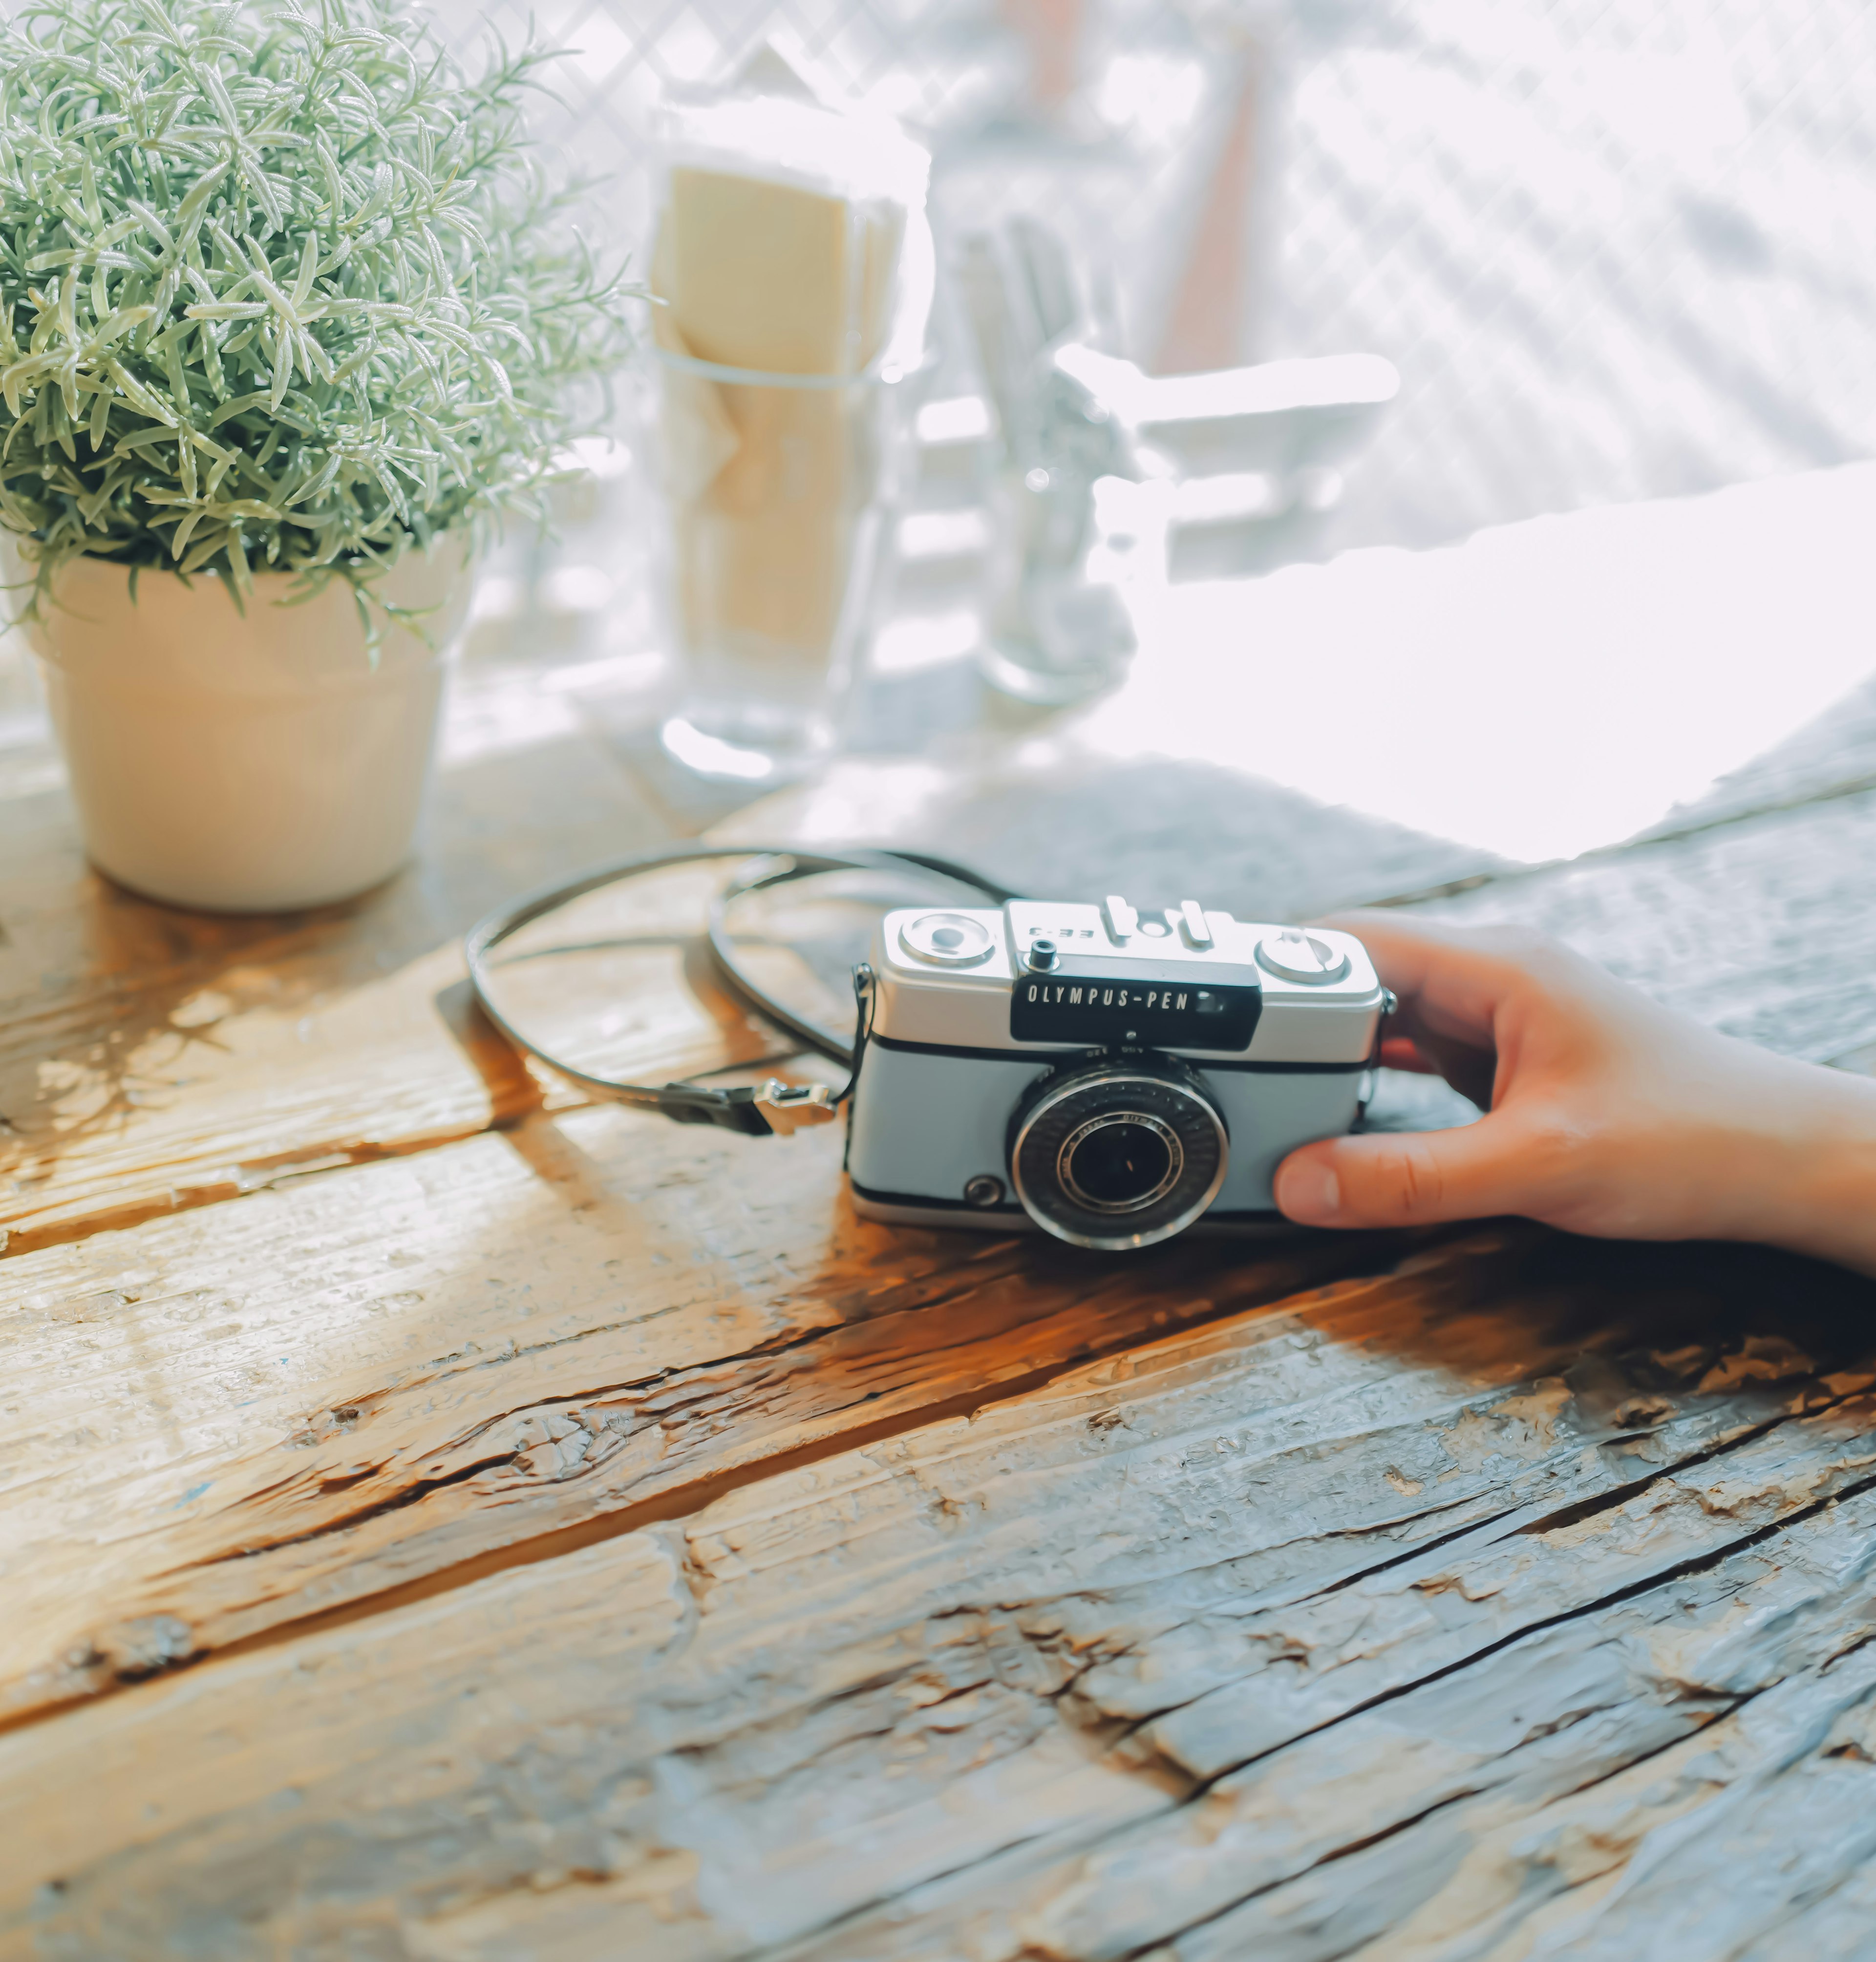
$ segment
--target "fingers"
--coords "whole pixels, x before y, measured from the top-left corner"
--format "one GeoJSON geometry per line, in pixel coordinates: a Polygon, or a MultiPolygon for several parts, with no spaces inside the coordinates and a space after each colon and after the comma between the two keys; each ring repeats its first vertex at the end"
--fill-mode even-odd
{"type": "Polygon", "coordinates": [[[1514,1117],[1500,1113],[1457,1129],[1426,1133],[1359,1135],[1322,1141],[1295,1151],[1279,1167],[1274,1184],[1277,1206],[1287,1217],[1305,1225],[1370,1228],[1425,1224],[1532,1210],[1542,1204],[1545,1169],[1514,1117]]]}
{"type": "Polygon", "coordinates": [[[1485,973],[1504,964],[1501,931],[1454,926],[1385,907],[1349,909],[1327,917],[1317,923],[1356,935],[1368,948],[1385,980],[1399,992],[1420,992],[1440,973],[1485,973]]]}
{"type": "Polygon", "coordinates": [[[1519,990],[1545,984],[1554,970],[1573,960],[1567,951],[1540,936],[1507,928],[1463,928],[1404,917],[1388,909],[1366,909],[1335,915],[1321,923],[1356,935],[1368,949],[1381,979],[1401,997],[1411,1023],[1484,1050],[1492,1047],[1497,1011],[1507,998],[1519,990]]]}

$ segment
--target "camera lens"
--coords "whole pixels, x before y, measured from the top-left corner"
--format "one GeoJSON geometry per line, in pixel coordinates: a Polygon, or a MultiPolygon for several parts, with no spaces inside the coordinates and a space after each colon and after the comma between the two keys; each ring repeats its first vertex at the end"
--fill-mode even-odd
{"type": "Polygon", "coordinates": [[[1065,1066],[1032,1084],[1013,1116],[1009,1136],[1012,1181],[1020,1202],[1038,1225],[1072,1244],[1109,1250],[1144,1246],[1172,1236],[1191,1223],[1212,1203],[1224,1181],[1229,1151],[1225,1128],[1200,1078],[1183,1063],[1164,1058],[1121,1063],[1101,1059],[1065,1066]]]}
{"type": "Polygon", "coordinates": [[[1176,1134],[1167,1126],[1140,1113],[1122,1111],[1090,1119],[1069,1136],[1058,1155],[1058,1169],[1064,1187],[1078,1200],[1096,1211],[1133,1211],[1150,1203],[1176,1178],[1184,1156],[1176,1134]]]}

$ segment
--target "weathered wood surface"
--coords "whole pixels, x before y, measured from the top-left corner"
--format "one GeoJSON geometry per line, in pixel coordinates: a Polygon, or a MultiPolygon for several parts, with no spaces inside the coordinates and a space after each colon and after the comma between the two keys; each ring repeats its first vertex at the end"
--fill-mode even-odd
{"type": "MultiPolygon", "coordinates": [[[[1520,1229],[1477,1235],[1412,1262],[1399,1279],[1237,1317],[1071,1371],[1021,1397],[747,1485],[688,1518],[148,1684],[0,1739],[7,1952],[120,1955],[642,1956],[1122,1956],[1172,1941],[1183,1954],[1329,1956],[1409,1925],[1428,1954],[1464,1954],[1539,1913],[1647,1914],[1646,1872],[1702,1807],[1734,1819],[1785,1778],[1814,1816],[1872,1774],[1844,1745],[1876,1742],[1869,1545],[1876,1465],[1868,1288],[1794,1261],[1686,1250],[1649,1259],[1520,1229]],[[1636,1886],[1596,1899],[1640,1841],[1636,1886]]],[[[1855,1864],[1868,1821],[1814,1863],[1855,1864]]],[[[1779,1868],[1766,1914],[1791,1908],[1799,1882],[1779,1868]]]]}
{"type": "MultiPolygon", "coordinates": [[[[513,677],[471,665],[460,678],[421,859],[411,869],[356,904],[299,916],[232,919],[155,906],[114,887],[85,868],[62,787],[34,766],[48,750],[30,724],[0,779],[0,1226],[14,1251],[237,1194],[282,1172],[422,1149],[501,1123],[542,1103],[575,1101],[521,1066],[469,1006],[458,940],[488,906],[566,871],[659,842],[667,829],[600,743],[576,727],[507,749],[482,726],[517,712],[513,677]]],[[[767,1054],[776,1047],[720,999],[673,985],[695,927],[696,881],[676,877],[633,900],[638,947],[615,951],[614,999],[632,1005],[608,1059],[677,1075],[767,1054]]]]}
{"type": "MultiPolygon", "coordinates": [[[[1378,1257],[1357,1244],[1329,1241],[1262,1260],[1193,1245],[1122,1269],[1028,1245],[882,1232],[853,1222],[840,1197],[832,1133],[759,1148],[610,1110],[536,1122],[387,1165],[349,1168],[201,1214],[18,1255],[6,1264],[22,1378],[61,1387],[27,1402],[9,1449],[22,1489],[50,1495],[11,1511],[6,1563],[30,1608],[0,1640],[0,1707],[40,1708],[518,1547],[534,1537],[617,1523],[763,1460],[1034,1375],[1167,1326],[1279,1295],[1378,1257]]],[[[1812,813],[1798,851],[1787,813],[1593,867],[1497,881],[1448,906],[1547,919],[1638,971],[1656,970],[1694,1009],[1817,1054],[1872,1034],[1868,984],[1789,957],[1817,912],[1819,881],[1876,813],[1847,801],[1812,813]],[[1766,898],[1741,923],[1719,903],[1750,878],[1766,898]],[[1672,896],[1724,931],[1676,928],[1672,896]]]]}
{"type": "MultiPolygon", "coordinates": [[[[1605,1248],[1505,1227],[1401,1248],[1335,1238],[1245,1251],[1187,1242],[1125,1267],[1024,1241],[886,1232],[847,1215],[831,1133],[754,1146],[612,1110],[542,1109],[539,1085],[450,1018],[451,936],[488,900],[562,863],[631,848],[664,820],[585,794],[568,732],[461,763],[516,772],[514,810],[467,800],[461,850],[355,915],[235,928],[74,890],[56,795],[15,772],[24,915],[56,1016],[11,1063],[48,1174],[0,1272],[9,1346],[0,1617],[0,1953],[50,1955],[1090,1957],[1629,1955],[1859,1954],[1871,1759],[1876,1289],[1801,1262],[1733,1250],[1605,1248]],[[197,1075],[91,1123],[98,1031],[172,996],[142,1041],[169,1041],[210,987],[229,996],[197,1075]],[[281,963],[305,990],[290,1005],[344,1067],[298,1073],[283,1008],[229,991],[281,963]]],[[[1794,1053],[1867,1068],[1876,1052],[1866,893],[1876,797],[1850,794],[1531,874],[1281,797],[1251,807],[1210,878],[1180,826],[1175,772],[1112,798],[1041,768],[999,793],[989,764],[960,801],[927,779],[892,807],[863,766],[738,822],[742,836],[916,840],[1059,890],[1098,874],[1148,812],[1128,880],[1196,883],[1239,911],[1282,913],[1452,878],[1442,911],[1548,925],[1681,1006],[1794,1053]]],[[[607,919],[598,963],[652,960],[675,1008],[609,1038],[676,1074],[763,1043],[676,996],[671,919],[607,919]]]]}
{"type": "Polygon", "coordinates": [[[1704,795],[1669,813],[1648,835],[1673,833],[1759,812],[1876,788],[1876,679],[1865,682],[1823,714],[1737,771],[1721,779],[1704,795]]]}
{"type": "Polygon", "coordinates": [[[853,1431],[1001,1394],[1081,1358],[1391,1261],[1387,1241],[1291,1240],[1265,1254],[1190,1241],[1122,1265],[1013,1239],[895,1232],[855,1219],[838,1190],[838,1133],[805,1134],[754,1171],[748,1142],[611,1107],[549,1117],[398,1162],[328,1172],[232,1203],[11,1258],[0,1269],[11,1308],[5,1442],[0,1448],[0,1718],[62,1702],[549,1535],[696,1506],[714,1482],[853,1431]]]}
{"type": "Polygon", "coordinates": [[[1876,864],[1876,791],[1766,812],[1668,841],[1540,872],[1506,874],[1435,904],[1432,909],[1455,920],[1510,920],[1560,935],[1670,1005],[1730,1033],[1789,1054],[1867,1070],[1866,1050],[1876,1035],[1876,914],[1870,868],[1876,864]]]}

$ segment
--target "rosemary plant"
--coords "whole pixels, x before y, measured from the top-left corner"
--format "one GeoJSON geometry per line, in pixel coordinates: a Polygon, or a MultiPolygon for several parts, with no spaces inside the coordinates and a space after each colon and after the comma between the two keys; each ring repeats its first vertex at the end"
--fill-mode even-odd
{"type": "Polygon", "coordinates": [[[56,568],[77,555],[224,577],[238,603],[261,569],[301,574],[300,593],[343,576],[359,593],[406,548],[504,507],[536,508],[555,450],[587,423],[626,344],[616,283],[602,279],[527,145],[521,109],[544,56],[497,49],[479,78],[466,78],[405,0],[32,0],[0,30],[0,522],[27,538],[41,599],[56,568]]]}

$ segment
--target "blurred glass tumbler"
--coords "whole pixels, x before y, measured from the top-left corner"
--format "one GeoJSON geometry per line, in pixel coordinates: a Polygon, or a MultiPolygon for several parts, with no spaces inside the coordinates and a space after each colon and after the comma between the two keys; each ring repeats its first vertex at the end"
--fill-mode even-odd
{"type": "Polygon", "coordinates": [[[797,375],[732,368],[656,347],[651,350],[664,525],[660,583],[667,630],[686,676],[678,708],[661,732],[664,748],[687,768],[706,775],[779,781],[808,771],[834,747],[840,708],[872,628],[910,461],[921,370],[882,366],[857,375],[797,375]]]}
{"type": "Polygon", "coordinates": [[[924,200],[930,158],[887,119],[834,110],[798,94],[757,93],[671,107],[661,139],[660,211],[651,259],[651,352],[665,521],[663,586],[668,630],[686,670],[686,695],[661,733],[667,752],[702,774],[759,781],[801,775],[833,747],[837,712],[873,614],[910,445],[936,269],[924,200]]]}

